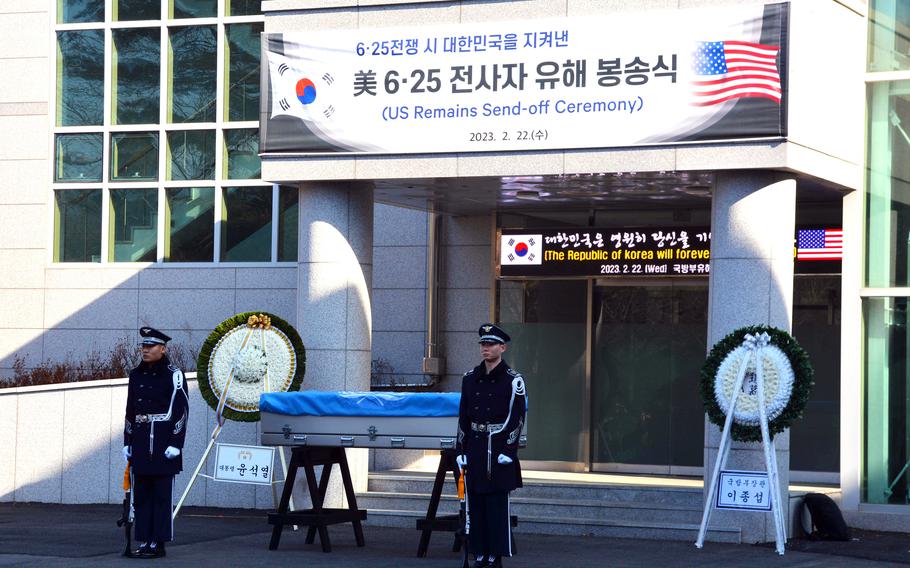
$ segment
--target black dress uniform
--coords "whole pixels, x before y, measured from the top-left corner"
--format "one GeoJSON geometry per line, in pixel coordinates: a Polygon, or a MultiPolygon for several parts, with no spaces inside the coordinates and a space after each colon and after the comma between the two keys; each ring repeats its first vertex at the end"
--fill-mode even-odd
{"type": "MultiPolygon", "coordinates": [[[[504,359],[497,366],[488,373],[484,362],[465,374],[463,379],[459,415],[458,443],[459,453],[465,456],[467,464],[466,482],[470,548],[475,555],[499,556],[512,556],[509,499],[509,492],[523,485],[517,452],[527,407],[524,381],[520,374],[510,368],[504,359]],[[511,463],[501,463],[500,454],[511,463]]],[[[510,337],[496,326],[488,324],[480,328],[481,341],[495,341],[506,344],[510,337]]]]}
{"type": "MultiPolygon", "coordinates": [[[[182,371],[171,363],[165,354],[159,361],[150,364],[143,362],[130,372],[125,416],[124,445],[130,448],[130,461],[133,477],[133,495],[135,514],[135,537],[138,542],[163,543],[173,539],[172,508],[174,476],[182,470],[182,451],[186,435],[189,405],[185,381],[182,371]],[[165,457],[165,451],[169,446],[181,450],[180,454],[172,458],[165,457]]],[[[153,328],[141,328],[140,333],[145,344],[156,343],[164,344],[170,338],[153,328]]]]}

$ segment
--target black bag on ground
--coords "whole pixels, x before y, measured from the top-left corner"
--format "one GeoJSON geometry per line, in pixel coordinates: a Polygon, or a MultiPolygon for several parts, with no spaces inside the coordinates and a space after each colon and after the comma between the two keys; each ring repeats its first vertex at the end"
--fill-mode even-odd
{"type": "Polygon", "coordinates": [[[846,541],[851,540],[851,532],[844,519],[837,505],[829,496],[818,493],[807,493],[804,498],[804,505],[808,510],[811,517],[811,530],[810,539],[846,541]]]}

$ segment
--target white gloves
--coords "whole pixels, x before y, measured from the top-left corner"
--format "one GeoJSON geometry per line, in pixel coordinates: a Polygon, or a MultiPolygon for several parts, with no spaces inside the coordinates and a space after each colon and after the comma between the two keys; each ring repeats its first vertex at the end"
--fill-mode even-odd
{"type": "Polygon", "coordinates": [[[466,467],[467,463],[467,459],[465,455],[458,455],[456,458],[456,464],[461,468],[462,468],[466,467]]]}
{"type": "Polygon", "coordinates": [[[180,455],[181,451],[173,446],[168,446],[164,452],[165,457],[169,459],[173,459],[180,455]]]}
{"type": "Polygon", "coordinates": [[[513,461],[512,459],[507,456],[503,454],[499,454],[497,460],[499,464],[503,464],[503,465],[512,463],[513,461]]]}
{"type": "Polygon", "coordinates": [[[123,446],[122,450],[123,456],[125,461],[128,461],[131,456],[131,450],[129,446],[123,446]]]}

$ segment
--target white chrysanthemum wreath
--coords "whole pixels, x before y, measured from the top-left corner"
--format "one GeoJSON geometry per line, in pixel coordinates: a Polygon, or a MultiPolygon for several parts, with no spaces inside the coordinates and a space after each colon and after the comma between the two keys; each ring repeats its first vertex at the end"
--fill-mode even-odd
{"type": "Polygon", "coordinates": [[[282,332],[273,327],[249,330],[245,325],[233,329],[224,336],[216,346],[209,361],[209,375],[213,392],[220,398],[229,379],[231,383],[228,392],[226,405],[234,410],[243,411],[258,411],[259,396],[264,392],[282,392],[287,390],[294,375],[295,362],[293,349],[290,342],[282,332]]]}
{"type": "MultiPolygon", "coordinates": [[[[765,324],[740,328],[727,335],[713,346],[701,370],[700,391],[709,420],[720,428],[724,427],[735,383],[747,352],[760,345],[763,351],[761,368],[764,380],[766,409],[771,437],[783,431],[802,415],[812,390],[814,373],[808,356],[791,334],[765,324]]],[[[758,408],[757,367],[753,356],[737,398],[731,435],[734,440],[745,442],[757,442],[762,440],[758,408]]]]}
{"type": "Polygon", "coordinates": [[[259,399],[262,392],[281,392],[297,390],[302,382],[305,364],[305,350],[295,329],[286,322],[270,314],[258,312],[246,312],[225,320],[216,328],[203,345],[197,364],[200,393],[220,417],[243,421],[255,421],[259,419],[259,399]]]}
{"type": "Polygon", "coordinates": [[[758,353],[745,345],[741,345],[726,356],[718,369],[714,384],[715,400],[725,414],[729,413],[734,388],[743,363],[748,357],[748,363],[743,381],[736,402],[734,421],[740,424],[750,426],[758,426],[760,422],[759,398],[757,384],[757,357],[761,357],[764,385],[764,397],[766,417],[770,421],[778,417],[789,403],[793,390],[794,374],[787,356],[775,345],[764,345],[758,353]]]}

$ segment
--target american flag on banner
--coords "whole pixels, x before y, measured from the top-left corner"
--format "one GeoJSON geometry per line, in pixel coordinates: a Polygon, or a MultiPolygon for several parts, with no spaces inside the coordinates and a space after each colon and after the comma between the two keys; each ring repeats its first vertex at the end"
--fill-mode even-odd
{"type": "Polygon", "coordinates": [[[694,72],[700,79],[693,82],[695,99],[693,106],[708,106],[718,104],[732,99],[754,97],[766,98],[781,102],[781,81],[776,62],[779,47],[740,41],[718,41],[714,42],[700,42],[694,54],[694,72]]]}
{"type": "Polygon", "coordinates": [[[797,234],[797,260],[843,260],[843,229],[810,229],[808,230],[799,230],[797,234]]]}

